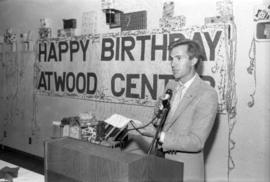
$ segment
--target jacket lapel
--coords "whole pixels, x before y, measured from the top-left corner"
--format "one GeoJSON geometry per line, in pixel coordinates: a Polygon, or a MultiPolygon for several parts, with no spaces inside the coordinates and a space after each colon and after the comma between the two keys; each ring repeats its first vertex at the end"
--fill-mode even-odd
{"type": "Polygon", "coordinates": [[[176,121],[187,107],[190,103],[194,97],[197,93],[199,89],[198,88],[200,84],[200,79],[198,75],[197,75],[194,81],[190,86],[186,92],[179,105],[175,112],[175,113],[171,119],[167,121],[167,123],[164,128],[165,131],[167,131],[176,121]]]}

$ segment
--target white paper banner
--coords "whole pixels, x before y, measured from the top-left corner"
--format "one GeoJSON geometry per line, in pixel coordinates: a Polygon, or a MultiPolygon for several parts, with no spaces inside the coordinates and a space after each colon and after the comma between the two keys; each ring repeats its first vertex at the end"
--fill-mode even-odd
{"type": "Polygon", "coordinates": [[[208,26],[187,28],[168,33],[155,31],[149,31],[143,30],[109,34],[85,35],[84,36],[61,39],[38,40],[37,57],[35,67],[35,90],[37,94],[66,97],[71,97],[98,101],[149,106],[153,106],[157,98],[163,93],[164,87],[169,80],[173,78],[170,65],[168,47],[170,42],[177,39],[187,38],[195,40],[201,43],[207,60],[202,62],[203,68],[200,72],[201,77],[210,84],[215,87],[219,95],[219,112],[225,111],[225,98],[227,74],[227,61],[229,54],[227,42],[227,26],[223,25],[210,25],[208,26]]]}

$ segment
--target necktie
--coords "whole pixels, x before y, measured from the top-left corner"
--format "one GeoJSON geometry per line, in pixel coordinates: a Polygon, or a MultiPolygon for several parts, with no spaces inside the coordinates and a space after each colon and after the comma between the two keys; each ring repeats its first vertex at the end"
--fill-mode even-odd
{"type": "Polygon", "coordinates": [[[171,120],[171,119],[173,116],[181,100],[182,90],[183,92],[184,86],[183,84],[178,84],[173,95],[173,97],[171,103],[171,107],[167,117],[167,121],[171,120]]]}

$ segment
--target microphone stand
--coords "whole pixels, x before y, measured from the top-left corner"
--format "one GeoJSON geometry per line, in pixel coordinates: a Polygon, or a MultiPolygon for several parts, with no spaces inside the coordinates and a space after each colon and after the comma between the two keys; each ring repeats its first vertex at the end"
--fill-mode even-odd
{"type": "Polygon", "coordinates": [[[158,145],[160,132],[161,132],[164,126],[168,113],[170,109],[170,104],[168,103],[166,107],[163,110],[161,116],[159,125],[157,126],[155,135],[151,143],[150,147],[148,151],[148,155],[153,154],[159,157],[164,157],[164,155],[163,151],[158,149],[158,145]],[[154,152],[153,150],[154,147],[154,152]]]}

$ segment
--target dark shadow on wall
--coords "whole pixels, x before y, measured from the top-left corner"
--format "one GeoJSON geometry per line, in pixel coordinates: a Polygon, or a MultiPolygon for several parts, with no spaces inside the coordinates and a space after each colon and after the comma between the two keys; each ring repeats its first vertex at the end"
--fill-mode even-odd
{"type": "Polygon", "coordinates": [[[204,151],[204,157],[205,163],[206,163],[210,152],[213,146],[215,139],[216,141],[216,136],[218,131],[220,119],[220,114],[217,114],[216,119],[215,117],[215,122],[212,129],[210,134],[205,144],[204,151]]]}

